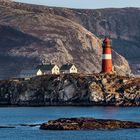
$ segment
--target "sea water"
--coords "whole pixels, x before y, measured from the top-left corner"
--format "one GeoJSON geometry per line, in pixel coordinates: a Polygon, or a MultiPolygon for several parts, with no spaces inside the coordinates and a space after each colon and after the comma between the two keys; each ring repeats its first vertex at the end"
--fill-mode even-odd
{"type": "Polygon", "coordinates": [[[140,140],[140,129],[127,129],[109,130],[77,131],[52,131],[40,130],[38,126],[36,127],[21,126],[18,124],[30,124],[47,122],[48,120],[52,120],[60,118],[75,117],[90,117],[106,119],[110,119],[127,120],[131,121],[140,122],[140,108],[138,107],[7,107],[5,108],[0,108],[0,125],[14,125],[18,127],[14,128],[0,128],[0,140],[140,140]]]}

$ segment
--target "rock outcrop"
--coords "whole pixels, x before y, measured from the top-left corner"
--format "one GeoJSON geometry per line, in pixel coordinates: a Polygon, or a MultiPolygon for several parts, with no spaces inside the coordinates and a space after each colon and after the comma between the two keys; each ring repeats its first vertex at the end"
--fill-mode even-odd
{"type": "Polygon", "coordinates": [[[13,128],[17,128],[14,126],[0,126],[0,129],[6,129],[13,128]]]}
{"type": "MultiPolygon", "coordinates": [[[[46,63],[55,63],[59,65],[69,62],[75,63],[79,70],[79,72],[85,73],[100,72],[101,68],[101,56],[102,50],[101,45],[101,41],[98,37],[94,35],[96,31],[92,33],[88,30],[79,22],[78,23],[74,16],[78,11],[73,11],[69,9],[54,8],[45,6],[41,6],[12,2],[0,1],[0,65],[1,63],[0,72],[0,78],[13,77],[18,75],[22,69],[28,68],[30,69],[43,62],[46,63]],[[67,14],[71,14],[68,17],[67,14]]],[[[116,73],[123,75],[130,74],[130,70],[129,65],[125,58],[124,58],[114,51],[113,59],[115,67],[116,73]]]]}
{"type": "Polygon", "coordinates": [[[118,76],[114,74],[110,75],[103,74],[83,75],[76,74],[74,75],[69,74],[67,75],[49,75],[38,77],[33,78],[29,80],[20,80],[0,81],[0,105],[8,105],[31,106],[35,106],[64,105],[86,105],[119,106],[140,106],[140,78],[126,77],[118,76]]]}
{"type": "Polygon", "coordinates": [[[121,129],[140,128],[140,123],[133,122],[127,121],[111,120],[98,119],[92,118],[61,118],[61,119],[50,121],[46,122],[48,123],[43,123],[40,127],[40,129],[47,130],[96,130],[100,129],[104,130],[109,129],[121,129]]]}

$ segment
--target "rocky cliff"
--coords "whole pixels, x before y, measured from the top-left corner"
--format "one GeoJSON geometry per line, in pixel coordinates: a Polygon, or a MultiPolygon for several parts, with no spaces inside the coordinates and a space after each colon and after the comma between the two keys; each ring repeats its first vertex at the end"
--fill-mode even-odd
{"type": "Polygon", "coordinates": [[[140,8],[121,8],[123,9],[117,8],[102,9],[92,10],[88,10],[84,9],[80,10],[76,9],[57,9],[55,8],[52,10],[55,14],[60,15],[66,17],[82,25],[88,30],[93,33],[100,38],[104,38],[104,35],[108,35],[111,36],[113,49],[126,58],[129,62],[134,73],[138,73],[137,72],[140,68],[140,46],[139,48],[140,40],[140,8]]]}
{"type": "MultiPolygon", "coordinates": [[[[27,4],[23,4],[10,1],[0,0],[0,65],[0,78],[10,77],[18,75],[21,70],[26,68],[32,68],[42,62],[48,63],[49,62],[55,63],[61,65],[62,63],[71,62],[75,63],[79,70],[79,72],[85,73],[100,72],[101,68],[101,54],[102,50],[101,45],[101,40],[94,34],[97,34],[96,30],[91,33],[87,27],[83,27],[82,17],[76,15],[79,14],[78,10],[74,10],[62,8],[55,8],[44,6],[40,6],[27,4]]],[[[130,69],[128,63],[125,58],[124,58],[115,51],[113,51],[113,57],[115,69],[117,73],[122,75],[130,73],[130,69]]],[[[85,15],[84,13],[81,15],[85,15]]]]}
{"type": "Polygon", "coordinates": [[[29,106],[36,105],[34,106],[45,105],[97,105],[120,106],[140,106],[140,78],[125,77],[114,75],[106,75],[102,74],[86,75],[88,76],[83,75],[79,75],[75,74],[77,75],[48,75],[40,77],[36,77],[26,81],[18,80],[4,81],[0,81],[0,105],[17,105],[21,106],[25,105],[29,106]]]}

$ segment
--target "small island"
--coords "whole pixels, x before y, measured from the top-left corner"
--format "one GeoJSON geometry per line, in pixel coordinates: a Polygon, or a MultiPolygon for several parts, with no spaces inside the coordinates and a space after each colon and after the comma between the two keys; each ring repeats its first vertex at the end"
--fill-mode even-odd
{"type": "Polygon", "coordinates": [[[48,123],[43,123],[40,127],[40,129],[47,130],[103,130],[110,129],[108,130],[115,129],[127,129],[136,128],[140,128],[140,123],[127,121],[114,120],[106,119],[107,120],[103,119],[87,118],[61,118],[59,119],[46,122],[48,123]]]}

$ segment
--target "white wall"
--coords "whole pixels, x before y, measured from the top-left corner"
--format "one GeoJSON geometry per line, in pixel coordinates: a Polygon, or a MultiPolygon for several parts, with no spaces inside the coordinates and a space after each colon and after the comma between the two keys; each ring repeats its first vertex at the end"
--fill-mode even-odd
{"type": "Polygon", "coordinates": [[[43,75],[43,72],[39,69],[37,73],[37,76],[43,75]]]}
{"type": "Polygon", "coordinates": [[[76,67],[73,65],[70,70],[70,73],[77,73],[78,72],[76,67]]]}
{"type": "Polygon", "coordinates": [[[56,64],[52,70],[52,74],[60,74],[60,70],[58,66],[56,64]]]}

